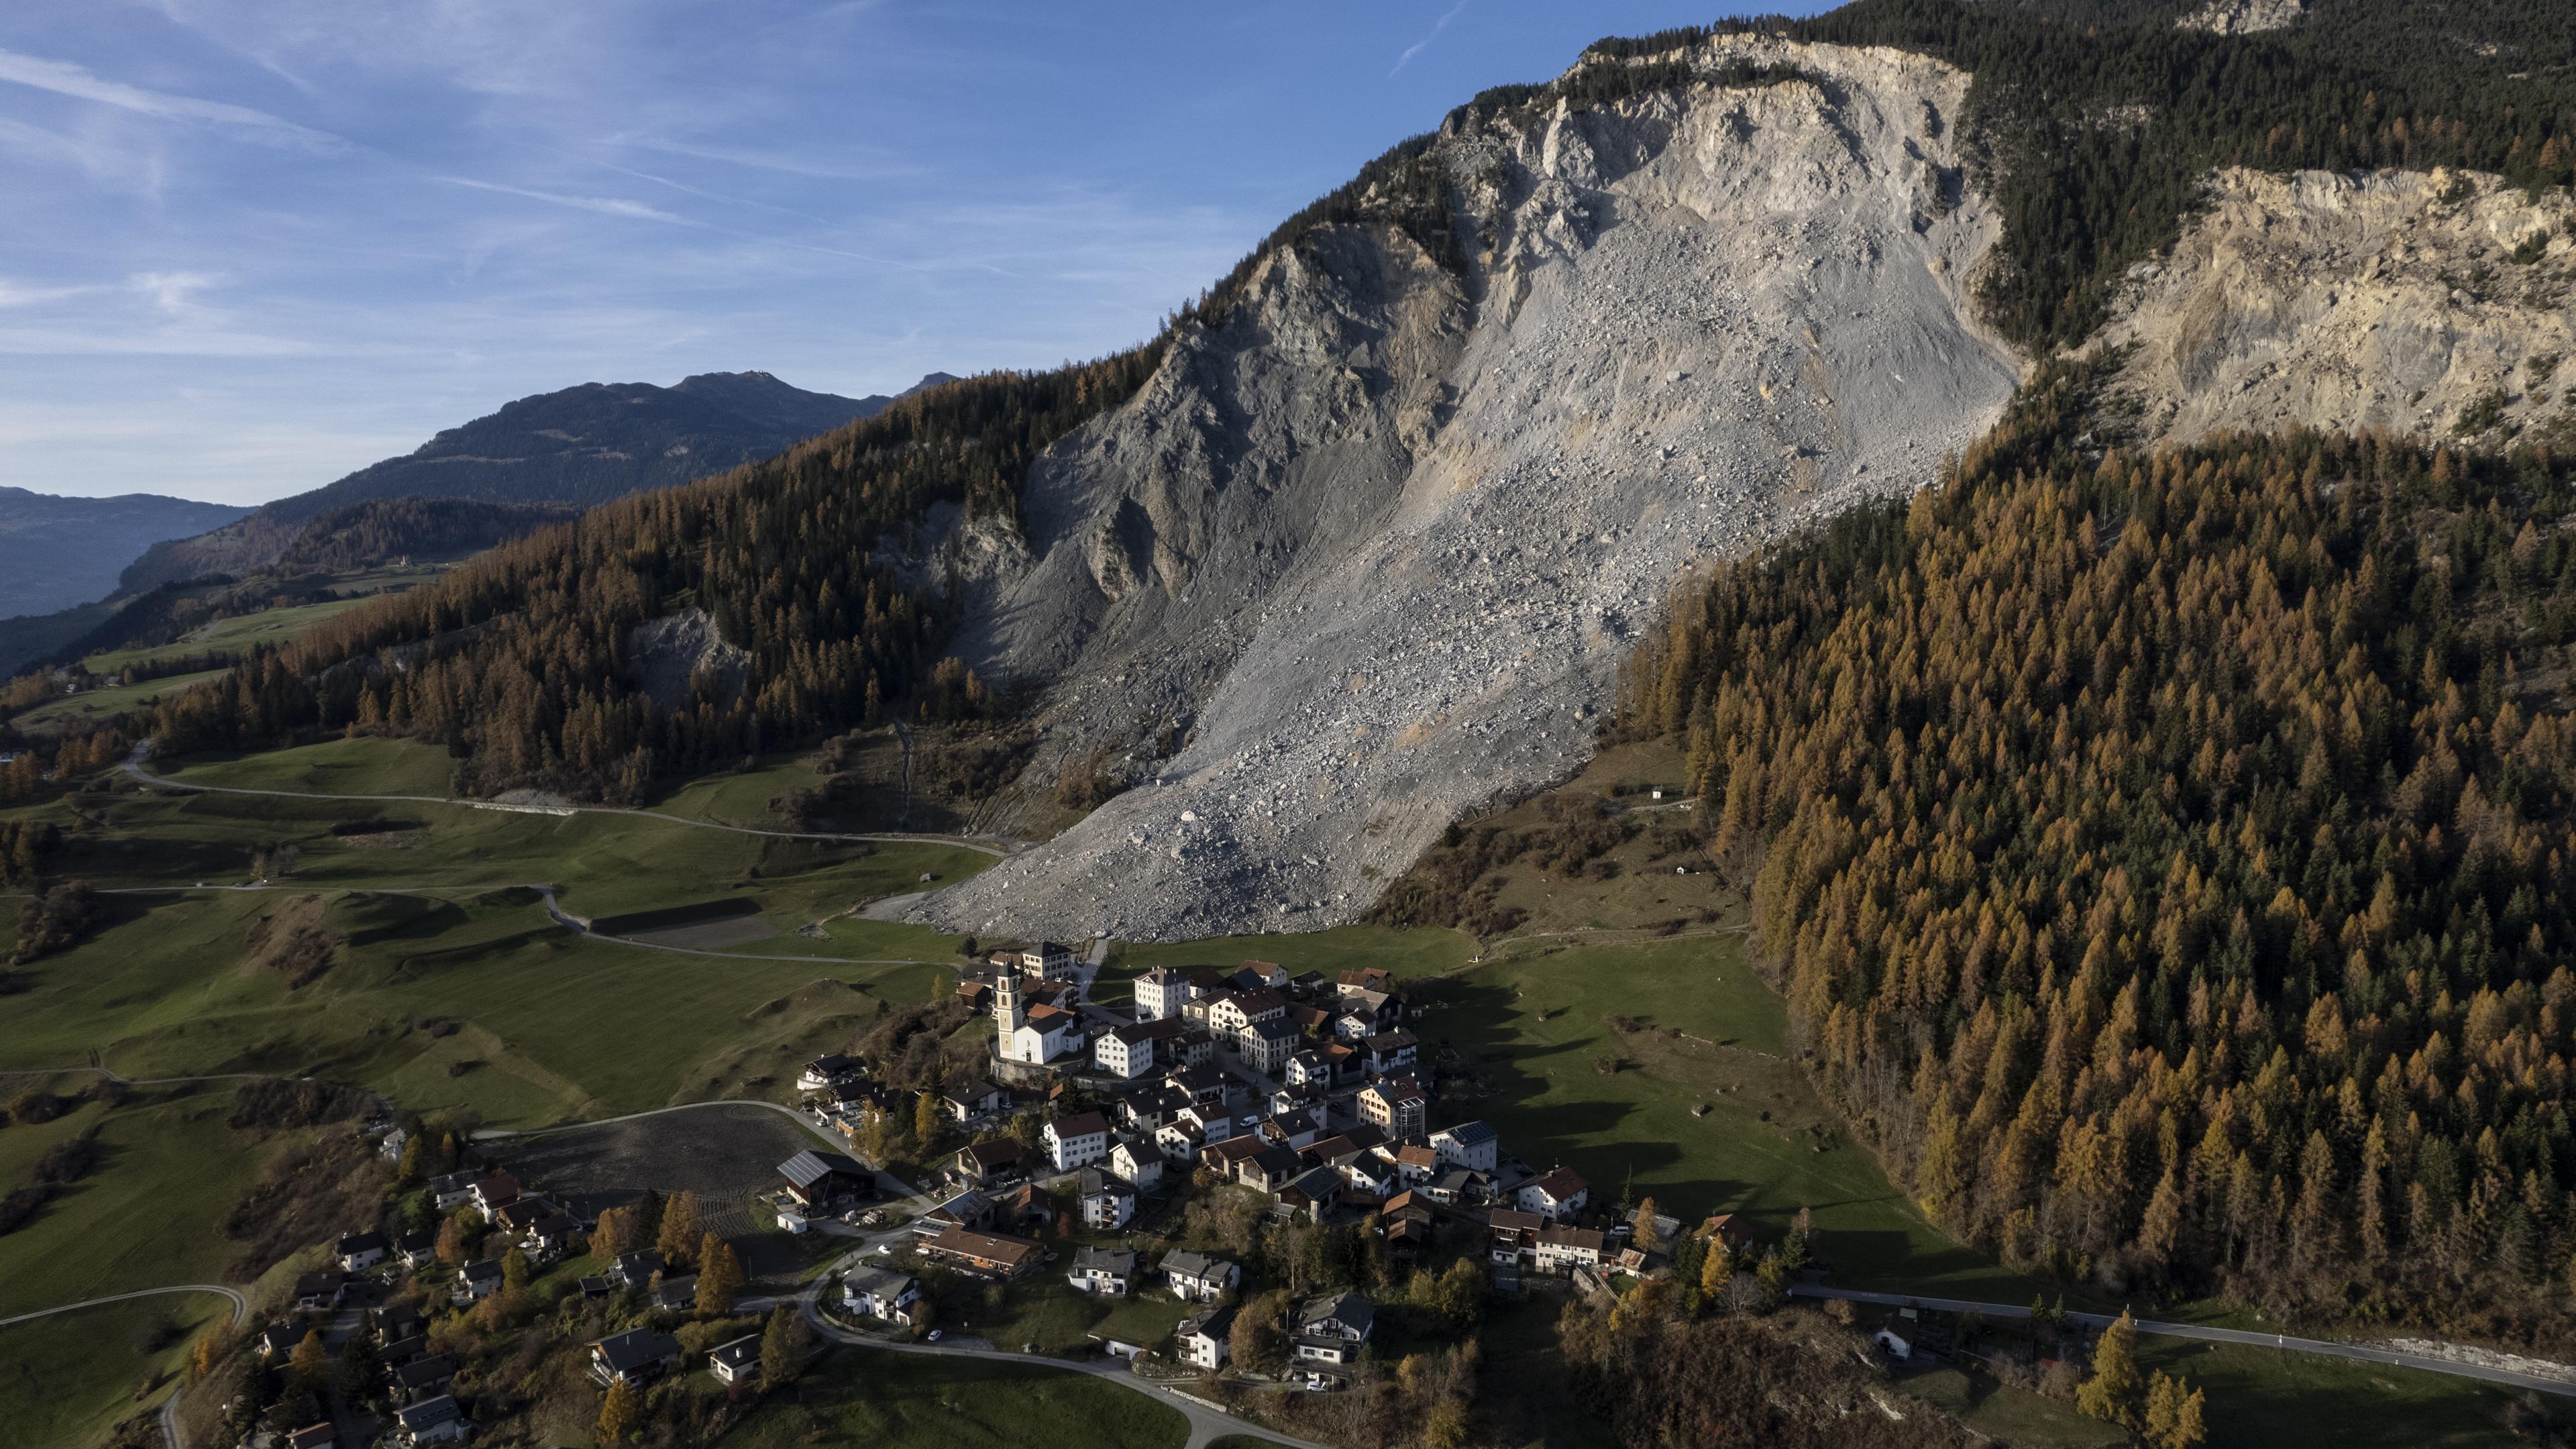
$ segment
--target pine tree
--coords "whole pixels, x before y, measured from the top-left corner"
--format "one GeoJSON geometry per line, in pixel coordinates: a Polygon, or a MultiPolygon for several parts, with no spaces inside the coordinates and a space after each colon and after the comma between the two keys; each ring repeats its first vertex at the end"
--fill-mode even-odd
{"type": "Polygon", "coordinates": [[[939,1100],[934,1093],[924,1092],[917,1095],[913,1130],[919,1153],[925,1157],[932,1153],[941,1130],[941,1113],[939,1100]]]}
{"type": "Polygon", "coordinates": [[[2132,1429],[2137,1427],[2141,1381],[2134,1357],[2136,1329],[2132,1318],[2126,1311],[2104,1331],[2093,1353],[2093,1373],[2078,1389],[2077,1408],[2086,1416],[2132,1429]]]}
{"type": "Polygon", "coordinates": [[[1633,1245],[1642,1252],[1654,1252],[1661,1244],[1654,1226],[1657,1210],[1654,1198],[1650,1194],[1640,1202],[1636,1211],[1633,1245]]]}
{"type": "Polygon", "coordinates": [[[761,1351],[762,1387],[772,1389],[793,1382],[801,1371],[805,1359],[807,1332],[801,1316],[789,1306],[782,1305],[772,1310],[764,1330],[761,1351]]]}

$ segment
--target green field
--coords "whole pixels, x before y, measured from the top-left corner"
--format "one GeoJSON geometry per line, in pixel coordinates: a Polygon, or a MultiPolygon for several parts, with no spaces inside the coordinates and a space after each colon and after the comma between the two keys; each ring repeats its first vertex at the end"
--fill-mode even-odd
{"type": "Polygon", "coordinates": [[[251,754],[199,756],[184,760],[154,762],[153,771],[168,778],[237,788],[294,790],[314,793],[449,796],[454,763],[443,748],[415,740],[362,736],[289,749],[251,754]]]}
{"type": "Polygon", "coordinates": [[[768,1398],[753,1416],[723,1441],[725,1449],[780,1449],[813,1444],[856,1444],[878,1449],[1019,1449],[1036,1444],[1052,1449],[1179,1449],[1188,1435],[1183,1415],[1132,1390],[1084,1374],[980,1361],[843,1349],[786,1391],[768,1398]]]}
{"type": "Polygon", "coordinates": [[[100,1128],[101,1159],[87,1176],[61,1190],[31,1221],[0,1238],[0,1317],[135,1289],[191,1282],[218,1282],[235,1249],[216,1228],[258,1173],[259,1159],[225,1123],[230,1093],[209,1092],[158,1102],[141,1099],[111,1112],[96,1103],[48,1124],[0,1129],[0,1182],[17,1185],[41,1151],[94,1125],[100,1128]]]}
{"type": "Polygon", "coordinates": [[[98,688],[56,698],[20,714],[13,721],[16,728],[29,735],[46,736],[94,726],[114,716],[148,705],[165,693],[178,691],[221,677],[224,671],[219,669],[170,676],[127,685],[98,688]]]}
{"type": "Polygon", "coordinates": [[[189,638],[172,644],[103,652],[86,657],[81,663],[90,673],[104,675],[140,664],[147,665],[170,659],[212,654],[235,658],[259,646],[283,644],[315,625],[368,601],[364,596],[279,607],[218,620],[194,631],[189,638]]]}
{"type": "Polygon", "coordinates": [[[2264,1449],[2287,1444],[2377,1445],[2448,1449],[2519,1442],[2562,1442],[2576,1422],[2576,1406],[2564,1399],[2528,1396],[2554,1431],[2555,1439],[2526,1440],[2508,1431],[2505,1420],[2515,1398],[2509,1389],[2458,1377],[2237,1345],[2215,1345],[2143,1338],[2138,1357],[2142,1369],[2181,1376],[2208,1393],[2208,1449],[2264,1449]]]}
{"type": "Polygon", "coordinates": [[[0,1436],[11,1444],[70,1445],[100,1441],[117,1422],[158,1408],[162,1387],[184,1367],[191,1335],[229,1316],[230,1304],[214,1295],[171,1295],[75,1311],[0,1330],[0,1436]]]}

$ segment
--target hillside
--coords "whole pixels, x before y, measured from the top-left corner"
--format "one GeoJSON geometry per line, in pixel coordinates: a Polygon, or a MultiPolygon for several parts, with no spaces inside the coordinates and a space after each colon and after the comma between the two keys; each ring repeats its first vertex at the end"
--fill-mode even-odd
{"type": "Polygon", "coordinates": [[[242,518],[250,509],[147,494],[92,498],[47,495],[12,487],[0,487],[0,619],[53,613],[103,598],[116,586],[119,573],[154,544],[202,533],[242,518]]]}
{"type": "MultiPolygon", "coordinates": [[[[222,528],[151,550],[126,570],[118,585],[125,593],[215,573],[240,573],[272,562],[306,522],[372,500],[415,497],[584,506],[717,473],[776,453],[793,444],[880,411],[893,399],[880,395],[854,399],[799,390],[764,372],[696,374],[669,388],[639,383],[583,385],[517,400],[489,415],[441,432],[410,454],[378,462],[318,489],[277,500],[222,528]]],[[[932,373],[920,386],[934,386],[948,375],[932,373]]]]}
{"type": "Polygon", "coordinates": [[[906,713],[925,719],[1020,718],[1027,765],[981,827],[1038,836],[1105,799],[1057,839],[911,909],[952,930],[1164,938],[1354,920],[1453,823],[1568,776],[1588,759],[1620,665],[1685,571],[1760,548],[1854,504],[1919,488],[1996,420],[2031,367],[2076,343],[2130,369],[2097,402],[2096,443],[2317,423],[2503,439],[2552,423],[2576,100],[2565,68],[2496,69],[2576,54],[2566,15],[2503,2],[2451,9],[2441,47],[2408,47],[2404,7],[2354,0],[2343,23],[2214,35],[2170,5],[1866,0],[1787,31],[1684,32],[1596,45],[1555,82],[1489,91],[1294,218],[1148,347],[1082,370],[997,379],[963,410],[870,420],[657,510],[630,509],[335,626],[328,641],[178,711],[171,738],[244,741],[362,718],[407,721],[473,753],[468,782],[615,795],[728,756],[906,713]],[[427,646],[444,681],[424,724],[421,676],[386,667],[427,646]],[[815,563],[814,547],[866,550],[865,566],[815,563]],[[2405,344],[2353,349],[2338,341],[2373,328],[2405,344]]]}

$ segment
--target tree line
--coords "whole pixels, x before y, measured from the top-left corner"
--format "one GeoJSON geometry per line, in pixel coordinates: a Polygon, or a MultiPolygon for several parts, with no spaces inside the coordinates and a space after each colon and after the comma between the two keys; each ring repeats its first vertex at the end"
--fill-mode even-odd
{"type": "Polygon", "coordinates": [[[2566,1117],[2576,1001],[2576,729],[2565,688],[2576,634],[2576,469],[2541,446],[2489,457],[2392,437],[2242,436],[2150,455],[2077,449],[2087,378],[2062,368],[2026,392],[2005,425],[1912,501],[1854,511],[1768,555],[1725,565],[1680,592],[1668,628],[1630,662],[1615,727],[1619,737],[1680,737],[1715,859],[1753,881],[1758,949],[1787,995],[1796,1038],[1828,1092],[1942,1225],[2019,1263],[2128,1290],[2231,1291],[2309,1314],[2415,1318],[2462,1331],[2565,1345],[2576,1252],[2576,1149],[2566,1117]]]}

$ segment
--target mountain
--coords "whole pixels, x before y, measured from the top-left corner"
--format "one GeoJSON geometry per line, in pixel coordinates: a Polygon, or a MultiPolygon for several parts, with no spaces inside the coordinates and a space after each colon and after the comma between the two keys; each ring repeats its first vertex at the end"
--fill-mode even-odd
{"type": "Polygon", "coordinates": [[[12,487],[0,487],[0,618],[50,613],[101,598],[115,586],[119,572],[153,545],[196,534],[241,519],[250,509],[147,494],[92,498],[46,495],[12,487]]]}
{"type": "Polygon", "coordinates": [[[955,931],[1171,939],[1355,921],[1452,824],[1559,780],[1589,759],[1624,666],[1690,570],[1773,546],[1855,505],[1924,488],[2002,418],[2026,378],[2070,351],[2111,368],[2087,446],[2186,442],[2233,429],[2381,428],[2489,447],[2555,426],[2576,108],[2574,20],[2505,2],[2449,12],[2456,46],[2414,45],[2403,5],[2352,0],[2335,23],[2217,35],[2171,4],[1867,0],[1808,23],[1600,42],[1553,82],[1485,93],[1290,220],[1150,346],[1074,370],[977,378],[732,475],[593,517],[341,626],[267,682],[250,719],[217,719],[211,692],[164,725],[213,742],[349,719],[361,696],[468,753],[470,780],[616,794],[738,752],[909,712],[931,719],[997,713],[1008,698],[1041,744],[988,828],[1044,836],[1067,798],[1111,799],[1052,840],[905,909],[955,931]],[[641,640],[685,640],[688,660],[645,693],[641,640]],[[365,656],[439,638],[423,671],[378,670],[365,656]],[[1076,762],[1105,788],[1058,791],[1076,762]]]}
{"type": "MultiPolygon", "coordinates": [[[[319,489],[275,501],[222,528],[153,549],[132,563],[118,584],[126,593],[207,574],[243,572],[272,562],[307,521],[370,500],[414,497],[585,506],[723,471],[879,412],[894,399],[879,394],[857,399],[800,390],[764,372],[696,374],[669,388],[640,383],[588,384],[510,402],[492,414],[441,432],[410,454],[378,462],[319,489]]],[[[932,373],[916,389],[950,380],[946,373],[932,373]]]]}

